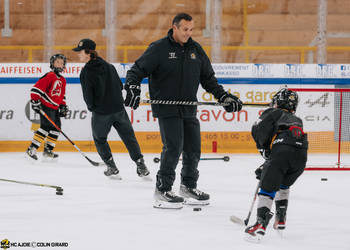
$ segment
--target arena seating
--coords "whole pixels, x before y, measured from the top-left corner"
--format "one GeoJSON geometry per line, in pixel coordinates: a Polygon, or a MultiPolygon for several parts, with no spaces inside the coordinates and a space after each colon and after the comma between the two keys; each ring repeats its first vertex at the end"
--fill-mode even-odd
{"type": "MultiPolygon", "coordinates": [[[[308,47],[317,34],[317,18],[318,0],[245,0],[222,0],[223,13],[222,18],[222,62],[233,62],[276,63],[300,63],[301,53],[295,46],[308,47]],[[230,47],[231,46],[252,46],[257,47],[248,51],[230,47]],[[278,50],[273,48],[283,46],[291,47],[291,49],[278,50]],[[247,2],[246,9],[243,2],[247,2]]],[[[154,0],[150,1],[138,0],[117,0],[116,37],[118,46],[145,45],[166,35],[174,15],[179,12],[189,12],[195,19],[195,29],[193,38],[201,43],[204,47],[211,46],[211,38],[204,37],[202,31],[205,27],[205,0],[154,0]]],[[[54,1],[55,39],[55,46],[64,46],[56,50],[66,54],[70,61],[77,61],[76,55],[70,51],[69,46],[74,46],[82,38],[88,37],[95,40],[102,47],[106,45],[106,37],[102,35],[105,23],[104,8],[104,1],[86,0],[61,0],[54,1]]],[[[29,51],[27,47],[19,48],[5,49],[1,46],[43,46],[43,35],[44,19],[43,12],[44,0],[33,0],[29,1],[13,0],[10,4],[10,26],[13,30],[13,37],[4,37],[0,36],[0,62],[28,62],[28,55],[29,51]]],[[[348,0],[328,0],[328,19],[327,24],[328,32],[350,32],[350,4],[348,0]]],[[[335,63],[350,62],[350,50],[334,50],[328,51],[328,63],[335,63]]],[[[336,46],[345,47],[350,44],[350,38],[328,38],[328,46],[336,46]]],[[[43,50],[38,48],[31,51],[33,62],[43,62],[43,50]]],[[[142,50],[128,48],[127,61],[132,62],[141,54],[142,50]]],[[[3,12],[4,4],[1,0],[0,5],[0,29],[4,26],[3,12]]],[[[123,50],[118,50],[117,56],[119,61],[123,62],[123,50]]],[[[105,56],[105,48],[99,49],[100,55],[105,56]]]]}

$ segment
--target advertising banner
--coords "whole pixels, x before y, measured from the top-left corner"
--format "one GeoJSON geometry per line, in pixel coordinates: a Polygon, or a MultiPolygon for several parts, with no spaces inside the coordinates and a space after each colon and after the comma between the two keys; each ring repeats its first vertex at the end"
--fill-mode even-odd
{"type": "MultiPolygon", "coordinates": [[[[268,103],[281,86],[287,85],[294,88],[333,88],[338,85],[346,86],[350,72],[350,65],[290,64],[212,64],[219,82],[228,91],[238,96],[245,103],[268,103]]],[[[0,68],[0,141],[30,141],[39,118],[30,107],[30,90],[33,84],[50,69],[48,64],[34,63],[1,63],[0,68]]],[[[240,150],[247,145],[249,152],[255,147],[250,134],[251,126],[266,107],[244,106],[240,113],[227,113],[222,107],[208,106],[198,106],[197,118],[200,120],[204,152],[213,150],[213,141],[218,142],[218,150],[235,151],[233,144],[239,142],[240,150]]],[[[91,143],[92,139],[90,122],[91,116],[83,100],[79,77],[83,64],[76,63],[72,64],[68,63],[67,68],[63,75],[67,81],[66,99],[70,110],[66,118],[62,118],[62,129],[73,141],[86,141],[91,143]]],[[[316,92],[308,93],[302,93],[298,114],[304,121],[305,130],[309,132],[334,131],[334,94],[328,94],[316,92]]],[[[155,147],[159,151],[161,144],[157,120],[153,118],[150,105],[141,105],[136,111],[126,108],[141,145],[145,144],[152,151],[155,147]]],[[[216,101],[213,96],[200,87],[197,97],[198,101],[211,102],[216,101]]],[[[132,66],[128,64],[114,64],[122,80],[125,81],[126,72],[132,66]]],[[[149,99],[147,79],[145,79],[141,85],[142,90],[141,99],[149,99]]],[[[112,130],[108,139],[119,143],[120,139],[116,131],[112,130]]],[[[61,135],[58,140],[66,140],[61,135]]]]}

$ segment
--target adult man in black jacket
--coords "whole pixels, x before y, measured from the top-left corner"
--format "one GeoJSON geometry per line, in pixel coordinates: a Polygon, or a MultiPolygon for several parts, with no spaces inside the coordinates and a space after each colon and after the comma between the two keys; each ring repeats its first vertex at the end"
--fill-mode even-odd
{"type": "Polygon", "coordinates": [[[137,141],[130,121],[124,107],[122,93],[123,86],[116,70],[113,65],[107,62],[97,55],[95,42],[89,39],[81,39],[77,47],[72,50],[77,52],[81,61],[86,63],[80,74],[80,80],[84,99],[88,108],[92,113],[92,129],[94,141],[98,152],[100,156],[107,166],[107,170],[104,172],[106,176],[112,176],[120,179],[119,171],[115,164],[107,139],[108,134],[112,126],[116,129],[118,133],[129,152],[130,156],[137,166],[137,173],[141,178],[150,174],[144,163],[143,155],[141,153],[139,145],[137,141]]]}
{"type": "MultiPolygon", "coordinates": [[[[127,90],[125,105],[135,109],[139,106],[140,98],[140,83],[144,77],[149,77],[149,91],[151,100],[196,101],[199,82],[205,90],[211,93],[221,102],[229,103],[225,108],[227,112],[241,111],[242,103],[238,98],[225,91],[217,82],[209,59],[200,45],[191,38],[193,27],[192,17],[184,13],[176,15],[167,36],[157,41],[153,42],[127,73],[125,89],[127,90]]],[[[152,105],[153,116],[158,118],[163,147],[161,157],[160,168],[157,174],[155,197],[156,202],[154,207],[181,208],[185,197],[187,202],[204,205],[209,204],[209,195],[197,189],[198,172],[197,168],[201,152],[200,126],[196,116],[197,106],[171,105],[152,105]],[[181,174],[180,198],[171,191],[175,176],[175,169],[181,153],[183,158],[183,166],[181,174]]]]}

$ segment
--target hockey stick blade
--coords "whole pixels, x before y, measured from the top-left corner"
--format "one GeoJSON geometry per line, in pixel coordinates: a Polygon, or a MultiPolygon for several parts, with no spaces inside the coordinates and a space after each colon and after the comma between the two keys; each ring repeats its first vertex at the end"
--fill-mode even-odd
{"type": "Polygon", "coordinates": [[[230,221],[236,224],[238,224],[244,226],[246,225],[244,221],[241,219],[233,215],[231,216],[230,217],[230,221]]]}
{"type": "Polygon", "coordinates": [[[233,215],[230,218],[230,220],[234,223],[235,223],[247,226],[249,222],[250,218],[258,193],[258,191],[260,186],[261,180],[257,183],[257,185],[254,193],[254,197],[252,202],[246,219],[244,220],[241,219],[233,215]]]}
{"type": "Polygon", "coordinates": [[[84,154],[84,156],[92,165],[97,167],[99,166],[103,166],[106,164],[102,162],[102,163],[100,162],[96,162],[90,159],[86,156],[84,154]]]}

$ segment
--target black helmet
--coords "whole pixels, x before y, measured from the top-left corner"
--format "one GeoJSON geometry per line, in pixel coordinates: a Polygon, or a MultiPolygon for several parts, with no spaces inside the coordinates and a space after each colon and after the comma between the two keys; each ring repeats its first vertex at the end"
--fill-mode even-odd
{"type": "Polygon", "coordinates": [[[51,55],[50,62],[50,67],[54,72],[59,74],[60,73],[64,71],[66,64],[67,60],[65,56],[62,54],[56,54],[52,56],[51,55]],[[62,59],[64,62],[63,68],[60,68],[54,67],[54,62],[58,59],[62,59]]]}
{"type": "Polygon", "coordinates": [[[272,99],[272,106],[276,105],[279,108],[286,109],[289,111],[294,111],[295,113],[298,103],[299,99],[297,93],[286,88],[283,88],[274,95],[272,99]]]}

